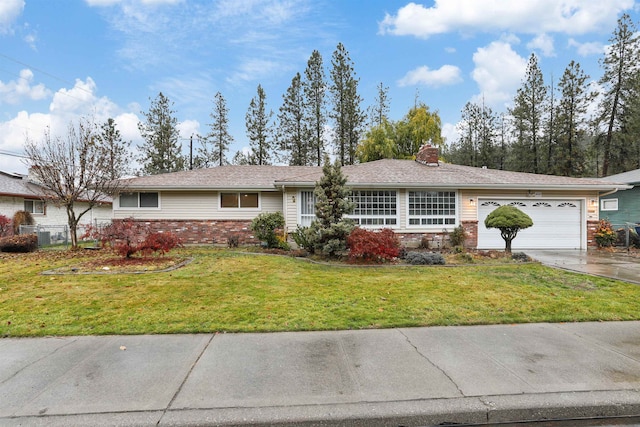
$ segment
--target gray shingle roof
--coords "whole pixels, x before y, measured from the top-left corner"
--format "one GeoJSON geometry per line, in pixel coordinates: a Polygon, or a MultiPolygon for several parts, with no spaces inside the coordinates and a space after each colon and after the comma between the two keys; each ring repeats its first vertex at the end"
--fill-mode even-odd
{"type": "Polygon", "coordinates": [[[635,184],[640,183],[640,168],[635,170],[629,171],[622,173],[601,178],[602,180],[616,182],[621,182],[631,184],[635,184]]]}
{"type": "Polygon", "coordinates": [[[0,171],[0,195],[9,196],[14,196],[32,198],[40,197],[39,187],[27,181],[26,176],[7,173],[0,171]]]}
{"type": "MultiPolygon", "coordinates": [[[[384,159],[377,161],[343,167],[343,173],[348,177],[348,185],[356,186],[387,187],[422,187],[427,186],[457,188],[542,188],[607,190],[617,187],[613,183],[597,179],[554,176],[487,169],[442,163],[438,166],[427,166],[411,160],[384,159]]],[[[242,189],[273,190],[281,185],[290,186],[311,186],[322,177],[322,168],[307,166],[243,166],[230,165],[219,167],[133,178],[127,181],[132,189],[193,189],[242,189]]]]}

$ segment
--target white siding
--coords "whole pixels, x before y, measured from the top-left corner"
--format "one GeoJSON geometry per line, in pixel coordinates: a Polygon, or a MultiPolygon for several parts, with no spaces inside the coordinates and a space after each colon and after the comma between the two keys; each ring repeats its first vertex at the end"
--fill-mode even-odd
{"type": "MultiPolygon", "coordinates": [[[[68,220],[65,208],[58,208],[48,201],[45,206],[45,214],[32,214],[37,225],[64,225],[68,224],[68,220]]],[[[101,221],[110,220],[113,215],[111,204],[106,204],[95,208],[84,214],[80,220],[80,224],[87,224],[92,223],[94,219],[101,221]]],[[[11,219],[15,213],[20,210],[24,210],[24,198],[20,197],[0,197],[0,214],[4,215],[11,219]]],[[[78,213],[86,209],[87,203],[80,202],[75,205],[75,211],[78,213]]]]}
{"type": "Polygon", "coordinates": [[[189,191],[174,192],[162,191],[159,196],[159,208],[137,209],[120,209],[114,201],[114,217],[120,219],[130,217],[140,219],[183,220],[250,220],[264,212],[275,212],[283,210],[282,192],[261,192],[260,197],[260,209],[220,209],[219,192],[189,191]]]}

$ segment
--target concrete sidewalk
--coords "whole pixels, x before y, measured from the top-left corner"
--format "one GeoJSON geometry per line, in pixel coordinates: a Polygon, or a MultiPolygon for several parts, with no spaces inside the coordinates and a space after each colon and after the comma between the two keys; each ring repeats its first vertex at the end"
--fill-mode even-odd
{"type": "Polygon", "coordinates": [[[640,322],[610,322],[606,323],[541,324],[294,333],[88,337],[21,339],[0,339],[0,425],[85,425],[169,426],[192,425],[279,425],[420,426],[447,423],[480,423],[531,420],[640,415],[640,322]]]}

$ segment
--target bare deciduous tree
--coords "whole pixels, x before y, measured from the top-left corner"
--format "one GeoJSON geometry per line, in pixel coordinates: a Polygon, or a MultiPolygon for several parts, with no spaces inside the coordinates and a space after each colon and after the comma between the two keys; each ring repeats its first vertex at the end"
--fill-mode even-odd
{"type": "Polygon", "coordinates": [[[28,139],[25,144],[25,152],[32,169],[32,173],[44,192],[44,197],[57,207],[66,209],[71,238],[71,249],[76,249],[78,245],[77,229],[80,219],[94,207],[101,205],[126,188],[123,180],[112,180],[108,148],[99,137],[96,125],[88,119],[80,119],[77,125],[70,123],[65,137],[52,136],[49,129],[45,131],[43,139],[39,142],[28,139]],[[83,202],[82,208],[78,208],[78,202],[83,202]]]}

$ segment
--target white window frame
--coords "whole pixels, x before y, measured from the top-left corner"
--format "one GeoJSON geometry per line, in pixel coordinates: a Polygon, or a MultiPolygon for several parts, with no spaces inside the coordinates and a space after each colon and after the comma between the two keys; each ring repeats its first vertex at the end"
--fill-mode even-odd
{"type": "Polygon", "coordinates": [[[118,200],[118,209],[123,210],[159,210],[161,206],[161,196],[160,192],[156,191],[127,191],[118,195],[117,202],[118,200]],[[158,203],[156,207],[140,207],[140,193],[148,194],[152,193],[157,194],[158,203]],[[122,194],[137,194],[137,206],[133,207],[124,207],[120,206],[120,199],[122,194]]]}
{"type": "Polygon", "coordinates": [[[599,210],[606,211],[618,211],[619,209],[619,205],[618,198],[611,198],[609,199],[602,199],[600,200],[601,204],[601,209],[599,210]],[[608,207],[605,205],[609,204],[616,205],[613,207],[608,207]]]}
{"type": "Polygon", "coordinates": [[[307,227],[316,219],[315,212],[315,204],[316,202],[313,188],[308,190],[302,190],[298,191],[298,210],[298,216],[297,221],[298,225],[303,227],[307,227]],[[305,205],[309,200],[307,199],[311,198],[313,202],[313,209],[310,210],[313,212],[306,212],[305,205]]]}
{"type": "Polygon", "coordinates": [[[33,199],[24,199],[24,210],[34,215],[45,215],[45,202],[41,200],[33,199]],[[36,210],[36,206],[40,206],[42,210],[38,211],[36,210]],[[31,205],[31,209],[27,209],[27,204],[30,203],[31,205]]]}
{"type": "Polygon", "coordinates": [[[460,204],[458,194],[458,192],[454,190],[448,190],[423,188],[424,189],[407,189],[406,194],[406,227],[416,229],[436,229],[440,230],[444,228],[455,228],[459,223],[459,208],[460,204]],[[411,193],[437,193],[439,198],[439,193],[452,193],[452,198],[454,205],[454,215],[421,215],[411,214],[411,205],[410,201],[411,197],[411,193]],[[422,224],[423,220],[434,220],[443,219],[443,224],[422,224]],[[417,224],[411,224],[411,219],[417,219],[421,223],[417,224]],[[448,224],[446,223],[447,219],[453,220],[453,223],[448,224]]]}
{"type": "Polygon", "coordinates": [[[261,197],[262,193],[259,191],[220,191],[218,194],[218,209],[226,211],[261,211],[261,197]],[[257,194],[258,203],[258,207],[241,207],[240,202],[242,194],[257,194]],[[236,194],[238,198],[238,207],[222,207],[222,194],[236,194]]]}
{"type": "Polygon", "coordinates": [[[372,194],[363,196],[361,193],[393,193],[393,197],[395,200],[395,206],[392,208],[387,208],[395,210],[395,214],[378,214],[371,213],[357,214],[358,206],[354,207],[354,213],[349,215],[345,215],[346,218],[353,219],[359,227],[375,229],[388,228],[396,229],[400,227],[399,207],[399,198],[400,192],[396,189],[361,189],[359,190],[353,190],[350,199],[355,202],[358,203],[354,198],[361,197],[376,197],[375,201],[372,199],[369,203],[373,204],[378,203],[382,203],[383,205],[382,209],[387,210],[385,197],[391,197],[391,194],[382,194],[382,200],[380,200],[380,195],[376,196],[372,194]],[[383,220],[384,224],[370,224],[362,223],[363,220],[367,221],[383,220]]]}

